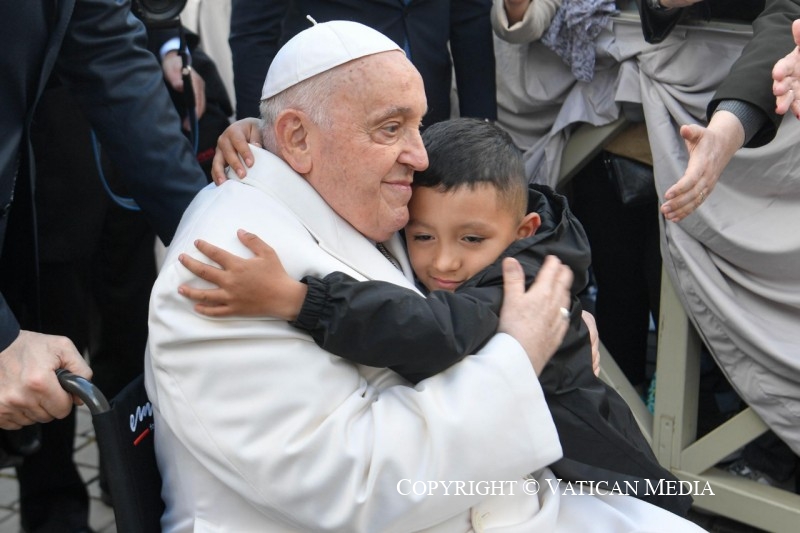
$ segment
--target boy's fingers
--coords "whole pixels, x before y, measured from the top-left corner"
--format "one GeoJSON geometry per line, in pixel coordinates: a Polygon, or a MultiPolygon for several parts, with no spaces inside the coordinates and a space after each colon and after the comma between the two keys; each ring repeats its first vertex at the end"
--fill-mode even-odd
{"type": "Polygon", "coordinates": [[[200,278],[218,285],[225,271],[197,260],[186,254],[180,254],[179,259],[182,265],[192,273],[200,278]]]}
{"type": "Polygon", "coordinates": [[[230,316],[233,314],[230,309],[227,305],[209,305],[202,303],[196,303],[194,307],[195,311],[203,315],[211,317],[221,317],[230,316]]]}
{"type": "Polygon", "coordinates": [[[225,171],[226,163],[221,151],[217,150],[214,156],[212,161],[211,176],[213,181],[216,185],[220,185],[226,181],[227,177],[225,171]]]}
{"type": "Polygon", "coordinates": [[[274,254],[274,249],[255,234],[245,231],[247,230],[239,229],[237,235],[240,241],[251,251],[258,257],[263,257],[270,254],[274,254]]]}
{"type": "Polygon", "coordinates": [[[195,241],[195,247],[207,257],[221,266],[223,270],[228,270],[239,257],[221,248],[201,239],[195,241]]]}
{"type": "Polygon", "coordinates": [[[220,137],[218,141],[217,148],[215,155],[215,159],[216,161],[216,156],[221,154],[222,163],[220,164],[229,166],[239,178],[243,178],[246,174],[246,170],[240,159],[239,160],[237,149],[232,139],[220,137]]]}
{"type": "Polygon", "coordinates": [[[185,297],[191,300],[210,307],[222,305],[227,305],[228,300],[228,296],[224,290],[220,289],[200,289],[185,285],[180,285],[178,291],[179,293],[185,297]]]}

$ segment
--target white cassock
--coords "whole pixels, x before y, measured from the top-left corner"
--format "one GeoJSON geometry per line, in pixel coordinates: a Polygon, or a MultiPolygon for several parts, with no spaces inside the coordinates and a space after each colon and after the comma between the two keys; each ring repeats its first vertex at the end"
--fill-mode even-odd
{"type": "MultiPolygon", "coordinates": [[[[195,314],[191,302],[176,292],[180,283],[205,286],[176,261],[180,252],[198,256],[192,242],[201,238],[244,257],[252,254],[237,240],[236,229],[243,228],[260,236],[275,249],[291,277],[343,271],[359,279],[381,279],[414,289],[412,282],[383,257],[373,244],[332,211],[306,182],[275,156],[253,146],[256,163],[245,178],[202,190],[185,214],[153,290],[150,312],[150,336],[146,361],[146,384],[155,408],[157,455],[164,482],[162,495],[168,507],[162,519],[163,531],[242,532],[289,531],[393,532],[432,531],[548,532],[553,531],[678,531],[694,527],[664,511],[629,497],[566,496],[546,486],[547,466],[562,455],[558,437],[536,377],[521,346],[510,336],[498,333],[483,350],[442,373],[412,387],[392,371],[355,365],[319,349],[309,336],[280,320],[243,318],[215,319],[195,314]],[[539,494],[526,494],[522,487],[524,474],[541,470],[539,494]],[[440,489],[418,490],[430,481],[465,482],[458,494],[440,489]],[[504,495],[486,495],[478,483],[505,481],[504,495]]],[[[397,237],[388,243],[410,276],[409,266],[397,237]]]]}

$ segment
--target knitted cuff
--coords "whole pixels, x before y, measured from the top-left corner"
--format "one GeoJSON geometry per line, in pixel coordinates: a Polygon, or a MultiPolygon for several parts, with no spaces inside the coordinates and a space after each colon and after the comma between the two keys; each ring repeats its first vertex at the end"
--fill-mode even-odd
{"type": "Polygon", "coordinates": [[[759,107],[741,100],[729,99],[727,100],[722,100],[717,106],[714,113],[718,111],[723,110],[730,112],[736,116],[742,124],[745,136],[743,146],[746,146],[755,135],[769,119],[759,107]]]}

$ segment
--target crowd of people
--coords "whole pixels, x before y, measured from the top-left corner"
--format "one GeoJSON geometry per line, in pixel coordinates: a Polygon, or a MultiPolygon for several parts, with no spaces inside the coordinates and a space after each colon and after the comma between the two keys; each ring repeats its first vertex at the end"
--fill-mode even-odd
{"type": "MultiPolygon", "coordinates": [[[[180,29],[146,28],[127,4],[108,0],[53,0],[0,7],[6,53],[1,58],[4,138],[0,163],[0,458],[19,470],[21,527],[27,532],[88,532],[88,497],[72,458],[74,399],[57,384],[58,367],[95,380],[110,396],[143,370],[156,417],[157,454],[163,481],[163,531],[219,530],[456,531],[700,531],[685,518],[691,497],[648,493],[644,487],[676,477],[659,465],[623,399],[598,379],[598,333],[613,355],[629,362],[631,382],[641,382],[645,350],[640,333],[659,306],[650,296],[660,270],[659,235],[684,227],[690,235],[722,198],[743,147],[776,146],[788,127],[784,114],[800,115],[800,3],[793,1],[637,0],[642,24],[642,46],[670,44],[686,17],[733,18],[753,22],[753,35],[704,106],[707,122],[680,125],[685,167],[666,178],[658,148],[643,159],[655,168],[659,198],[635,209],[616,204],[600,164],[589,164],[568,198],[535,181],[549,155],[532,157],[537,141],[518,135],[519,117],[506,121],[505,105],[546,80],[503,71],[512,55],[523,65],[543,57],[579,78],[597,59],[589,34],[600,40],[615,2],[593,1],[593,27],[580,36],[566,30],[582,2],[531,0],[352,2],[231,0],[229,50],[204,45],[180,29]],[[450,493],[429,483],[465,482],[508,483],[507,491],[450,493]],[[576,494],[571,482],[637,486],[640,490],[576,494]],[[597,320],[580,306],[591,272],[597,284],[597,320]],[[629,289],[636,318],[608,303],[629,289]],[[213,62],[232,53],[233,86],[213,62]],[[156,278],[155,238],[169,247],[156,278]],[[222,133],[211,165],[211,148],[234,112],[240,120],[222,133]],[[624,252],[636,275],[613,267],[624,252]],[[424,492],[400,490],[403,482],[429,484],[424,492]],[[635,231],[644,244],[628,251],[635,231]]],[[[765,397],[749,393],[701,320],[697,325],[732,384],[768,423],[796,469],[800,442],[793,413],[793,353],[777,353],[789,370],[765,397]]],[[[642,116],[652,137],[652,109],[642,116]]]]}

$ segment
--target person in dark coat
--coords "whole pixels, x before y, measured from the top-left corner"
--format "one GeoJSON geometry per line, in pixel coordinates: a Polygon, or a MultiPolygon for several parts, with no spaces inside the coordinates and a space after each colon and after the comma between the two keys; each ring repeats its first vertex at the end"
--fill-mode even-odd
{"type": "Polygon", "coordinates": [[[429,109],[423,124],[428,125],[451,117],[452,74],[455,70],[460,115],[496,120],[495,60],[490,19],[491,0],[266,0],[232,0],[230,45],[232,53],[237,106],[237,118],[257,117],[261,90],[268,69],[277,50],[293,36],[310,26],[309,16],[319,23],[334,20],[350,20],[372,27],[390,38],[402,47],[423,78],[429,109]]]}
{"type": "MultiPolygon", "coordinates": [[[[0,129],[5,132],[0,143],[0,247],[4,236],[28,241],[26,257],[4,258],[22,262],[30,278],[7,280],[7,285],[22,286],[36,299],[36,256],[33,196],[35,172],[30,141],[30,127],[37,102],[54,70],[73,91],[112,159],[123,169],[128,188],[161,238],[169,243],[185,206],[207,182],[186,139],[181,136],[179,121],[163,85],[161,68],[145,47],[145,27],[130,13],[129,4],[105,0],[45,0],[33,2],[0,2],[0,40],[6,52],[0,58],[0,101],[0,129]],[[14,238],[8,225],[16,225],[14,238]]],[[[5,383],[0,394],[0,427],[8,429],[67,415],[73,402],[48,372],[35,376],[24,374],[15,361],[25,360],[28,370],[65,365],[80,375],[90,376],[78,352],[68,343],[53,347],[54,339],[35,334],[36,308],[25,312],[33,329],[21,331],[17,316],[0,296],[0,378],[5,383]],[[33,377],[40,381],[38,388],[31,386],[33,377]]]]}
{"type": "MultiPolygon", "coordinates": [[[[67,416],[72,411],[72,398],[60,387],[53,371],[62,366],[86,378],[92,375],[75,346],[67,337],[45,334],[44,324],[53,320],[60,324],[79,318],[83,310],[76,306],[54,318],[55,309],[43,307],[41,297],[54,288],[41,275],[42,249],[48,246],[50,254],[61,255],[65,243],[79,241],[87,227],[77,226],[77,236],[39,243],[37,204],[36,162],[52,170],[66,167],[66,161],[42,157],[48,149],[46,135],[34,144],[34,123],[40,123],[48,109],[41,105],[47,89],[57,84],[69,90],[99,137],[105,153],[121,168],[120,180],[141,209],[147,225],[169,244],[185,207],[207,182],[188,141],[181,133],[181,126],[164,85],[161,68],[146,47],[145,27],[131,13],[129,2],[106,0],[40,0],[32,2],[0,2],[0,39],[6,52],[0,58],[0,101],[0,126],[5,133],[0,143],[0,286],[0,427],[7,429],[67,416]]],[[[80,483],[83,493],[56,503],[38,498],[38,489],[20,479],[22,527],[26,531],[79,531],[87,528],[86,496],[81,478],[45,469],[32,476],[54,478],[60,486],[80,483]]],[[[69,202],[75,192],[80,194],[83,183],[60,172],[64,181],[56,186],[69,191],[69,195],[54,194],[56,201],[69,202]]],[[[51,222],[66,232],[72,220],[59,220],[55,210],[51,222]]],[[[71,456],[72,431],[60,431],[68,439],[65,448],[71,456]]],[[[67,150],[61,153],[72,164],[76,156],[67,150]]],[[[32,461],[22,468],[36,469],[32,461]]],[[[75,134],[62,132],[68,139],[75,134]]]]}
{"type": "MultiPolygon", "coordinates": [[[[684,516],[692,502],[687,496],[670,497],[646,491],[647,480],[655,487],[661,479],[677,480],[658,463],[623,398],[594,375],[590,337],[577,294],[586,286],[591,254],[584,230],[570,211],[565,198],[543,185],[527,184],[519,151],[505,132],[491,123],[465,118],[437,123],[422,134],[431,165],[415,175],[409,222],[404,231],[411,264],[427,299],[413,291],[378,281],[359,281],[342,273],[333,273],[322,279],[306,276],[307,294],[302,304],[294,298],[258,298],[265,293],[248,286],[247,298],[264,302],[257,314],[270,315],[287,300],[296,302],[291,324],[309,332],[319,346],[352,362],[375,367],[388,367],[415,383],[437,374],[480,348],[496,332],[503,293],[502,260],[510,256],[522,263],[528,285],[533,282],[547,255],[555,255],[573,270],[572,308],[562,310],[570,325],[561,346],[539,376],[565,455],[550,467],[561,480],[604,482],[610,491],[629,482],[639,490],[625,492],[684,516]]],[[[182,286],[185,295],[201,303],[196,310],[217,316],[240,313],[235,298],[220,302],[214,292],[182,286]]],[[[192,272],[229,291],[230,287],[208,272],[218,272],[187,257],[183,262],[192,272]]],[[[197,247],[225,268],[232,256],[203,242],[197,247]]],[[[287,277],[261,271],[257,278],[272,286],[299,284],[287,277]]]]}

